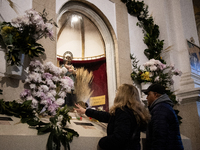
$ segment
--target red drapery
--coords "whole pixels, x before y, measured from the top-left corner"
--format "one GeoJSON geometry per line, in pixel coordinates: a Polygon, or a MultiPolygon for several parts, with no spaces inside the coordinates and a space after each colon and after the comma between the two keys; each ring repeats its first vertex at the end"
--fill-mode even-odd
{"type": "MultiPolygon", "coordinates": [[[[92,71],[94,77],[91,86],[92,91],[93,89],[93,93],[91,97],[101,96],[105,95],[105,105],[103,105],[103,109],[107,111],[108,111],[109,108],[108,103],[108,98],[107,81],[106,64],[106,59],[104,56],[103,58],[92,60],[80,60],[82,61],[73,60],[72,63],[75,68],[78,68],[83,67],[89,71],[92,71]]],[[[62,60],[58,58],[58,60],[62,61],[62,60]]]]}

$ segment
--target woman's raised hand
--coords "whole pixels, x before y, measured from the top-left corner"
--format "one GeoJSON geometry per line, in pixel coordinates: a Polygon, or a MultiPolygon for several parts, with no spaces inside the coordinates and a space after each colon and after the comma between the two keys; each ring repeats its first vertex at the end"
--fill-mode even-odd
{"type": "Polygon", "coordinates": [[[76,107],[78,107],[73,109],[77,111],[77,113],[81,114],[85,114],[86,110],[87,109],[85,109],[78,104],[75,104],[76,107]]]}

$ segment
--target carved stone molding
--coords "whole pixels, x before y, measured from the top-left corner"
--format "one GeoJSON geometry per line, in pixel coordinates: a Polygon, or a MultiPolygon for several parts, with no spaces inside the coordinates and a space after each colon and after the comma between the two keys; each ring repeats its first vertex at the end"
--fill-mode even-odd
{"type": "Polygon", "coordinates": [[[189,73],[185,73],[181,76],[180,85],[180,90],[176,92],[176,95],[178,99],[181,103],[186,103],[190,102],[199,101],[200,99],[200,77],[199,75],[194,73],[191,73],[187,72],[189,73]]]}

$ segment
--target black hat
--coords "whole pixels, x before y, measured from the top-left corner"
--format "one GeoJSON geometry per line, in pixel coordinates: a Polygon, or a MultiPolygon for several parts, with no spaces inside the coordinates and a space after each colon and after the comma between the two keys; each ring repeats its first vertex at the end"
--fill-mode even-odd
{"type": "Polygon", "coordinates": [[[156,83],[152,84],[147,88],[149,89],[143,90],[141,91],[144,92],[147,96],[148,92],[153,91],[151,92],[156,92],[160,94],[164,94],[165,92],[165,87],[159,84],[156,83]]]}

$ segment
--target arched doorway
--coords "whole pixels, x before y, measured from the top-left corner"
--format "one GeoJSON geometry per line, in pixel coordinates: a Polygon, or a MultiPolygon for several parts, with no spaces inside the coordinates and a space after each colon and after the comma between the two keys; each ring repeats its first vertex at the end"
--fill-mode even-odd
{"type": "MultiPolygon", "coordinates": [[[[67,22],[68,19],[72,18],[73,15],[77,15],[81,22],[80,22],[78,26],[73,26],[76,31],[70,31],[77,40],[75,41],[72,40],[61,46],[57,47],[57,50],[58,58],[60,54],[61,58],[64,51],[66,49],[61,47],[69,47],[70,42],[73,43],[71,49],[73,49],[74,53],[75,53],[74,58],[76,58],[76,56],[80,57],[76,59],[74,60],[78,62],[80,58],[83,62],[84,61],[88,60],[93,62],[98,61],[102,63],[102,62],[104,58],[106,63],[105,63],[107,79],[107,83],[106,88],[107,86],[108,100],[108,107],[112,106],[115,94],[116,86],[116,79],[114,49],[114,44],[112,36],[110,31],[108,27],[102,18],[87,4],[83,3],[79,1],[78,2],[74,1],[69,1],[63,5],[58,14],[58,18],[57,22],[63,24],[69,25],[67,22]],[[93,51],[88,51],[89,49],[91,50],[90,43],[87,38],[87,35],[97,38],[99,42],[96,42],[98,46],[96,51],[92,50],[93,51]],[[87,31],[92,31],[90,30],[91,28],[93,32],[87,33],[87,31]],[[89,29],[88,26],[84,28],[85,25],[89,25],[89,29]],[[78,52],[77,49],[78,49],[82,50],[78,52]],[[87,30],[82,30],[83,28],[87,30]],[[91,53],[95,52],[95,54],[91,53]],[[76,42],[79,41],[79,43],[76,42]]],[[[57,33],[58,37],[58,42],[62,43],[63,42],[59,41],[61,39],[64,25],[63,27],[60,27],[57,33]]]]}

